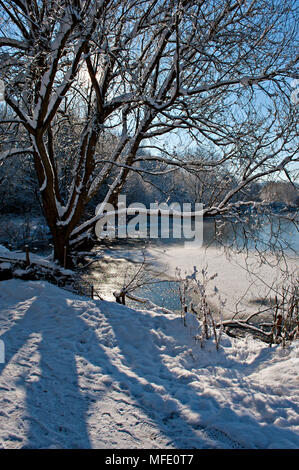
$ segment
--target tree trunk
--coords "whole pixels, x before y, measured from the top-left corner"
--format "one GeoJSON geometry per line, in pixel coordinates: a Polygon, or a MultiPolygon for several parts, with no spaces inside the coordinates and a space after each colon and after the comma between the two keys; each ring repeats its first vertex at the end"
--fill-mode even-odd
{"type": "Polygon", "coordinates": [[[69,240],[62,235],[64,234],[58,234],[54,236],[53,235],[54,255],[54,261],[58,261],[59,265],[65,268],[71,268],[72,264],[71,259],[69,255],[69,240]]]}

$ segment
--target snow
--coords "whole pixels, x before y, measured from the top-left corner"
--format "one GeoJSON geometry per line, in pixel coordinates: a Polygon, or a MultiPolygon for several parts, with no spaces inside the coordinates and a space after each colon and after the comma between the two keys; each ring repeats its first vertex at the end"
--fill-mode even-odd
{"type": "MultiPolygon", "coordinates": [[[[67,275],[73,274],[73,270],[62,268],[52,261],[44,257],[35,254],[29,251],[29,258],[31,263],[51,269],[56,270],[54,269],[59,269],[60,273],[67,275]]],[[[3,262],[18,261],[26,261],[26,252],[10,251],[7,248],[0,244],[0,256],[1,260],[6,260],[3,262]]]]}
{"type": "Polygon", "coordinates": [[[42,192],[46,189],[47,185],[47,177],[45,173],[44,181],[42,185],[39,189],[40,192],[42,192]]]}
{"type": "Polygon", "coordinates": [[[30,148],[23,148],[25,149],[17,148],[11,149],[0,153],[0,161],[5,160],[9,157],[13,157],[15,155],[25,153],[32,153],[32,147],[28,147],[30,148]]]}
{"type": "Polygon", "coordinates": [[[183,326],[181,318],[174,314],[167,315],[150,311],[137,311],[112,302],[93,300],[75,295],[42,281],[9,280],[0,283],[0,337],[5,343],[5,363],[0,365],[0,448],[7,448],[210,448],[299,448],[299,341],[284,349],[278,346],[272,348],[252,338],[232,339],[224,335],[218,353],[212,340],[207,341],[203,350],[195,339],[198,327],[195,317],[187,315],[187,327],[183,326]]]}
{"type": "Polygon", "coordinates": [[[6,256],[10,254],[9,248],[8,250],[5,246],[4,246],[0,244],[0,256],[6,256]]]}
{"type": "Polygon", "coordinates": [[[11,265],[10,263],[2,262],[4,263],[0,263],[0,269],[4,270],[7,269],[11,269],[11,265]]]}

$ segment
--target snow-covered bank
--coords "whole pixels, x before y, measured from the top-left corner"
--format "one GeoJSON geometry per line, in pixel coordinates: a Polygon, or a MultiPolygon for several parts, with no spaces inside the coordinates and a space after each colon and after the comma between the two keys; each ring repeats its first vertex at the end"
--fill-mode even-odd
{"type": "Polygon", "coordinates": [[[5,363],[0,365],[0,448],[7,448],[78,448],[243,448],[299,448],[299,345],[297,341],[290,349],[271,348],[251,338],[233,340],[224,336],[219,353],[210,341],[203,350],[195,340],[196,324],[194,317],[188,317],[188,327],[183,327],[181,320],[177,315],[163,315],[147,311],[137,311],[112,303],[92,300],[73,295],[45,282],[29,282],[12,280],[0,282],[0,333],[6,349],[5,363]]]}
{"type": "MultiPolygon", "coordinates": [[[[72,274],[72,270],[65,269],[59,266],[49,259],[52,257],[50,256],[46,258],[30,252],[30,263],[42,267],[48,268],[54,270],[58,270],[62,273],[67,274],[72,274]]],[[[2,245],[0,245],[0,262],[4,260],[4,262],[10,262],[19,261],[23,262],[26,261],[26,253],[19,251],[10,251],[2,245]]]]}

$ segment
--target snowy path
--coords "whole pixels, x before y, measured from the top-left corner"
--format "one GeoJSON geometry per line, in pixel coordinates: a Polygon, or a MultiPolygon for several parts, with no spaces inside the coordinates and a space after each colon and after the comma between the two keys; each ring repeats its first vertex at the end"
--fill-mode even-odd
{"type": "Polygon", "coordinates": [[[216,352],[211,340],[203,349],[195,342],[196,324],[193,317],[188,317],[188,327],[183,327],[181,319],[174,315],[165,316],[156,313],[135,311],[117,304],[80,298],[45,282],[28,282],[13,280],[0,282],[0,339],[4,341],[6,352],[5,364],[0,364],[0,448],[7,448],[173,448],[299,448],[299,342],[289,349],[271,348],[250,338],[235,341],[224,336],[220,352],[216,352]]]}

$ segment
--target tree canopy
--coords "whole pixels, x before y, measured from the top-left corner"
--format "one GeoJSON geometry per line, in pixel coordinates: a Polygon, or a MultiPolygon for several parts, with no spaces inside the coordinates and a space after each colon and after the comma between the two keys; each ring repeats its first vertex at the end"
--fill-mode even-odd
{"type": "Polygon", "coordinates": [[[283,172],[291,179],[290,170],[298,158],[297,108],[291,100],[291,80],[298,77],[298,57],[296,46],[298,15],[295,1],[253,0],[75,0],[0,0],[0,78],[5,84],[5,110],[1,123],[2,137],[0,160],[27,154],[32,155],[45,215],[53,237],[55,257],[62,264],[64,248],[73,246],[88,235],[99,215],[88,220],[82,219],[87,204],[109,180],[104,201],[113,203],[123,187],[130,172],[141,172],[143,162],[155,162],[153,173],[160,174],[181,168],[193,173],[230,171],[234,184],[216,204],[206,202],[205,214],[217,214],[228,210],[235,194],[266,175],[273,175],[283,172]],[[196,158],[184,158],[186,153],[174,149],[171,141],[185,147],[192,141],[203,150],[196,158]],[[69,169],[67,179],[61,176],[61,158],[65,159],[69,169]]]}

